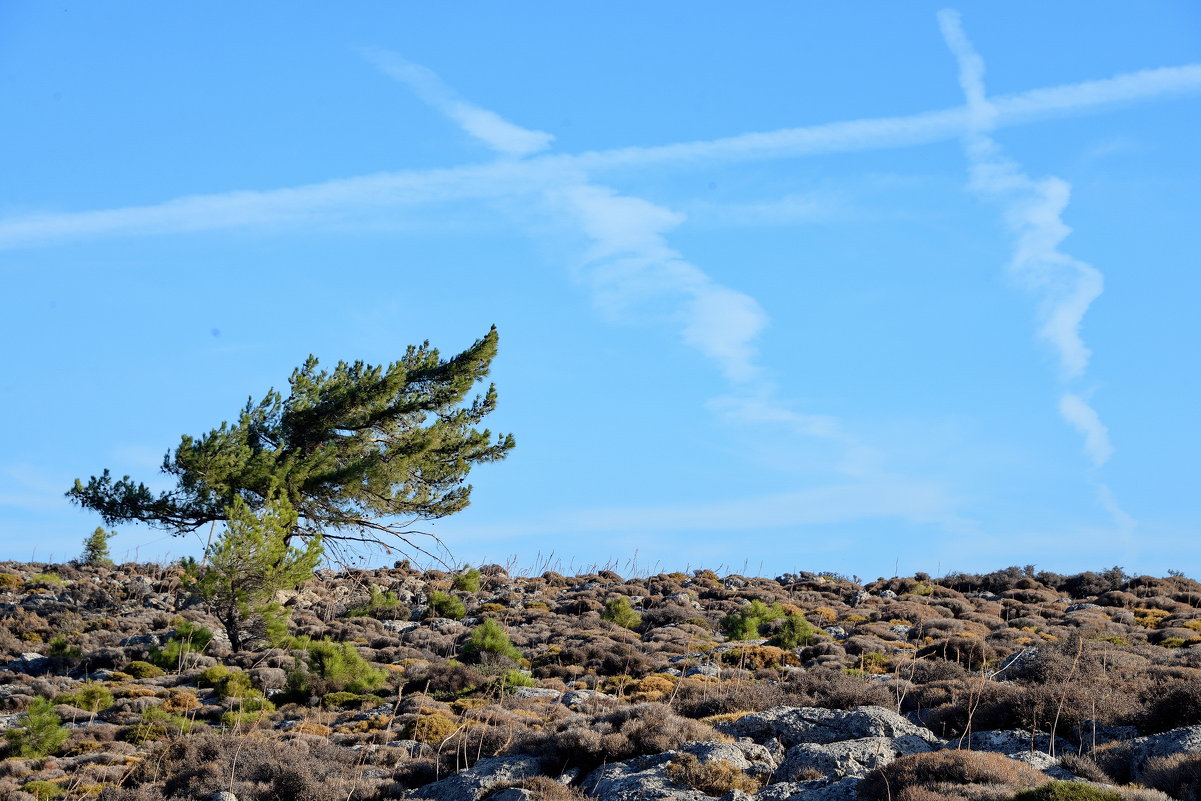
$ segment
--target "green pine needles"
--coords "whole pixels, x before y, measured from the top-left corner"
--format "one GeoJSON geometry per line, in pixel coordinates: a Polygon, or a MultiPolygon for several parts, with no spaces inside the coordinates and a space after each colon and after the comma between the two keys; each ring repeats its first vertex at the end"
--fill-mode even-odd
{"type": "Polygon", "coordinates": [[[22,758],[40,758],[55,753],[70,736],[69,730],[64,727],[61,720],[53,711],[54,705],[51,700],[43,697],[36,697],[30,704],[25,711],[17,720],[17,726],[5,732],[12,755],[22,758]]]}
{"type": "Polygon", "coordinates": [[[767,622],[785,617],[785,613],[777,602],[769,606],[758,600],[752,600],[749,604],[726,616],[722,619],[720,624],[724,634],[731,640],[745,640],[758,638],[760,634],[760,627],[767,622]]]}
{"type": "Polygon", "coordinates": [[[79,560],[82,564],[90,566],[112,566],[113,562],[108,547],[108,540],[116,535],[116,531],[107,531],[102,527],[98,527],[84,540],[84,550],[79,560]]]}
{"type": "Polygon", "coordinates": [[[520,664],[523,655],[512,643],[505,629],[494,618],[485,618],[482,623],[473,629],[461,650],[465,660],[488,665],[505,664],[520,664]]]}
{"type": "Polygon", "coordinates": [[[302,549],[288,545],[288,537],[295,527],[296,513],[285,497],[269,494],[265,507],[257,514],[238,496],[228,511],[227,530],[208,552],[209,564],[196,585],[196,591],[210,612],[222,622],[234,651],[242,650],[247,629],[261,639],[277,639],[286,633],[286,614],[274,599],[278,591],[295,589],[309,578],[322,556],[322,539],[319,535],[309,538],[302,549]]]}
{"type": "Polygon", "coordinates": [[[426,617],[440,617],[455,620],[460,620],[466,615],[466,608],[464,602],[456,596],[440,590],[435,590],[430,593],[428,600],[429,604],[426,617]]]}
{"type": "Polygon", "coordinates": [[[622,595],[610,599],[605,602],[605,608],[601,615],[602,619],[613,622],[617,625],[627,629],[633,629],[641,624],[642,618],[631,606],[627,597],[622,595]]]}
{"type": "Polygon", "coordinates": [[[413,539],[412,523],[451,515],[469,505],[471,488],[464,480],[473,465],[503,459],[515,443],[510,435],[497,436],[475,427],[496,407],[496,392],[493,386],[468,401],[469,392],[488,374],[499,340],[495,328],[460,354],[444,360],[428,343],[409,347],[401,359],[386,366],[339,362],[332,372],[322,371],[312,356],[291,374],[288,396],[271,389],[259,402],[249,401],[234,423],[227,422],[199,437],[183,436],[178,447],[165,457],[162,469],[178,483],[174,489],[158,494],[127,476],[117,481],[107,470],[85,483],[77,479],[67,496],[83,507],[97,511],[107,524],[139,520],[181,535],[216,521],[228,521],[237,501],[252,511],[261,511],[278,492],[298,514],[285,538],[323,535],[332,547],[370,545],[426,553],[413,539]]]}

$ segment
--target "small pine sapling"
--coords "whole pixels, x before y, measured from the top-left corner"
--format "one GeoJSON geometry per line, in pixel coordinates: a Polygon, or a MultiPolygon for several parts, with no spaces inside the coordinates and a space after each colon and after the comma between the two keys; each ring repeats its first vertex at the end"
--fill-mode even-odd
{"type": "Polygon", "coordinates": [[[113,562],[108,547],[108,540],[116,535],[116,531],[107,531],[102,527],[98,527],[84,540],[84,550],[80,558],[80,563],[90,566],[112,566],[113,562]]]}
{"type": "Polygon", "coordinates": [[[13,755],[22,758],[41,758],[56,752],[70,736],[69,730],[62,725],[62,721],[53,711],[54,706],[52,700],[42,697],[38,697],[33,700],[25,711],[17,720],[17,727],[4,732],[13,755]]]}
{"type": "Polygon", "coordinates": [[[609,621],[623,628],[633,629],[641,624],[642,618],[631,606],[626,596],[620,595],[606,601],[604,610],[601,615],[602,619],[609,621]]]}

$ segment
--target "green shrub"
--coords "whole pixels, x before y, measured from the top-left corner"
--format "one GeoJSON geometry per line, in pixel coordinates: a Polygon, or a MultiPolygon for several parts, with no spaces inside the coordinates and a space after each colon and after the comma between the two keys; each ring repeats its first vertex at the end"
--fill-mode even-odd
{"type": "Polygon", "coordinates": [[[477,568],[467,567],[455,576],[452,583],[453,589],[464,592],[474,593],[479,591],[481,582],[481,573],[477,568]]]}
{"type": "Polygon", "coordinates": [[[785,617],[785,613],[778,603],[774,603],[770,607],[759,600],[753,600],[747,605],[724,617],[721,622],[722,631],[730,640],[742,640],[759,638],[760,633],[760,627],[767,622],[785,617]]]}
{"type": "Polygon", "coordinates": [[[454,620],[460,620],[466,615],[466,609],[462,600],[445,592],[435,590],[429,594],[429,616],[447,618],[454,620]]]}
{"type": "Polygon", "coordinates": [[[623,594],[606,601],[604,610],[601,615],[602,619],[612,622],[621,627],[632,630],[641,624],[642,618],[630,605],[628,598],[623,594]]]}
{"type": "Polygon", "coordinates": [[[185,584],[191,586],[200,580],[202,570],[200,562],[193,556],[182,556],[176,563],[182,571],[184,575],[185,584]]]}
{"type": "Polygon", "coordinates": [[[252,685],[249,675],[244,672],[231,672],[220,681],[216,688],[220,699],[235,698],[245,699],[262,695],[252,685]]]}
{"type": "Polygon", "coordinates": [[[1121,793],[1077,782],[1061,781],[1053,781],[1035,788],[1020,791],[1014,796],[1014,801],[1122,801],[1121,793]]]}
{"type": "Polygon", "coordinates": [[[224,713],[221,718],[221,723],[228,728],[237,728],[243,725],[254,725],[275,711],[274,703],[264,698],[258,697],[243,699],[238,708],[224,713]]]}
{"type": "Polygon", "coordinates": [[[139,660],[134,660],[122,671],[137,679],[141,679],[154,678],[160,676],[165,675],[165,671],[151,663],[139,660]]]}
{"type": "Polygon", "coordinates": [[[176,670],[181,667],[184,654],[191,653],[201,653],[207,648],[213,638],[213,634],[209,629],[194,623],[186,621],[180,623],[161,649],[157,649],[152,653],[151,660],[160,667],[169,670],[176,670]]]}
{"type": "Polygon", "coordinates": [[[39,801],[48,801],[62,795],[67,791],[61,785],[53,781],[41,780],[36,780],[25,783],[22,787],[23,791],[32,795],[39,801]]]}
{"type": "Polygon", "coordinates": [[[93,681],[86,681],[71,692],[63,694],[55,698],[55,703],[67,704],[94,714],[112,705],[114,701],[113,695],[103,684],[93,681]]]}
{"type": "Polygon", "coordinates": [[[307,667],[303,666],[290,672],[288,678],[288,689],[294,696],[307,697],[318,691],[322,694],[339,691],[358,693],[378,689],[386,683],[387,675],[384,671],[374,667],[361,656],[353,644],[325,639],[317,641],[298,639],[293,644],[296,648],[307,652],[307,667]],[[320,680],[324,687],[320,688],[315,687],[314,677],[320,680]]]}
{"type": "Polygon", "coordinates": [[[342,691],[327,693],[322,700],[322,705],[329,709],[346,707],[354,705],[360,705],[366,700],[378,700],[373,696],[367,696],[357,693],[342,691]]]}
{"type": "Polygon", "coordinates": [[[170,713],[158,707],[150,707],[142,714],[139,722],[123,732],[123,737],[126,741],[137,744],[177,735],[188,734],[198,725],[192,720],[181,715],[170,713]]]}
{"type": "Polygon", "coordinates": [[[0,572],[0,590],[10,590],[18,588],[22,585],[22,581],[18,575],[6,572],[0,572]]]}
{"type": "Polygon", "coordinates": [[[472,630],[461,651],[467,661],[482,662],[494,662],[500,659],[507,659],[514,663],[520,663],[522,655],[512,643],[504,628],[492,618],[487,618],[472,630]]]}
{"type": "Polygon", "coordinates": [[[532,687],[536,686],[536,681],[529,675],[519,670],[514,669],[508,671],[504,679],[505,686],[510,687],[532,687]]]}
{"type": "Polygon", "coordinates": [[[817,630],[802,614],[792,613],[787,616],[777,632],[770,641],[772,645],[789,650],[810,645],[818,638],[817,630]]]}
{"type": "Polygon", "coordinates": [[[82,655],[82,650],[78,647],[70,645],[66,635],[60,634],[52,638],[50,642],[50,656],[59,657],[66,659],[79,659],[82,655]]]}
{"type": "Polygon", "coordinates": [[[26,710],[17,720],[17,726],[5,732],[12,755],[23,758],[40,758],[56,752],[71,734],[62,724],[61,720],[53,711],[53,702],[46,698],[39,697],[34,699],[26,710]]]}
{"type": "Polygon", "coordinates": [[[217,688],[228,676],[230,672],[229,668],[222,664],[215,664],[205,669],[197,678],[198,686],[203,687],[217,688]]]}
{"type": "Polygon", "coordinates": [[[50,572],[45,573],[38,573],[31,575],[25,583],[25,587],[42,586],[53,586],[60,587],[65,584],[57,574],[50,572]]]}
{"type": "Polygon", "coordinates": [[[241,671],[232,671],[225,666],[218,664],[208,668],[197,677],[198,686],[213,688],[221,700],[231,698],[242,699],[263,698],[262,693],[252,685],[249,674],[241,671]]]}
{"type": "Polygon", "coordinates": [[[387,619],[393,617],[401,602],[394,592],[390,591],[382,592],[379,587],[373,585],[370,589],[370,599],[365,603],[353,607],[346,613],[351,617],[371,617],[379,619],[387,619]]]}

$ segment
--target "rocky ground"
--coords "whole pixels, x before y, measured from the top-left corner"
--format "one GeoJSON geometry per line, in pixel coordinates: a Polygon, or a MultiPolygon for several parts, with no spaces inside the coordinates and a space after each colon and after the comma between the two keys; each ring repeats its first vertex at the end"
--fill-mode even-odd
{"type": "Polygon", "coordinates": [[[512,576],[498,565],[455,573],[407,568],[321,572],[301,589],[278,598],[290,612],[289,628],[245,632],[254,649],[233,653],[220,623],[192,596],[184,566],[0,564],[0,750],[0,799],[100,797],[111,801],[426,798],[453,801],[540,799],[747,799],[817,801],[860,799],[1000,801],[1012,799],[1201,799],[1201,584],[1183,577],[1128,577],[1119,570],[1064,576],[1014,568],[986,575],[918,576],[861,583],[837,576],[802,573],[771,579],[699,572],[626,579],[616,574],[512,576]]]}

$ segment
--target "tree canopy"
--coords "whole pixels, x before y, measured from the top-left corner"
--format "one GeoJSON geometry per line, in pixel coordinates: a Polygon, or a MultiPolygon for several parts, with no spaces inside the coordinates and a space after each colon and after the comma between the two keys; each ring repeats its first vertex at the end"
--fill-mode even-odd
{"type": "Polygon", "coordinates": [[[97,511],[107,524],[141,521],[182,535],[216,521],[227,521],[237,498],[251,510],[262,510],[272,492],[278,491],[298,514],[291,536],[323,535],[327,547],[342,542],[428,552],[413,540],[415,522],[445,517],[468,506],[472,487],[464,481],[474,464],[502,460],[515,443],[511,435],[496,436],[475,427],[496,405],[495,385],[468,401],[467,396],[487,374],[498,347],[496,327],[460,354],[446,360],[427,343],[408,347],[402,359],[385,366],[340,362],[331,373],[318,369],[318,360],[312,356],[291,374],[287,398],[272,388],[258,403],[251,397],[235,423],[227,422],[197,438],[184,434],[178,447],[164,456],[163,472],[176,478],[176,488],[157,494],[128,476],[116,481],[108,470],[84,483],[78,479],[66,495],[83,507],[97,511]]]}

